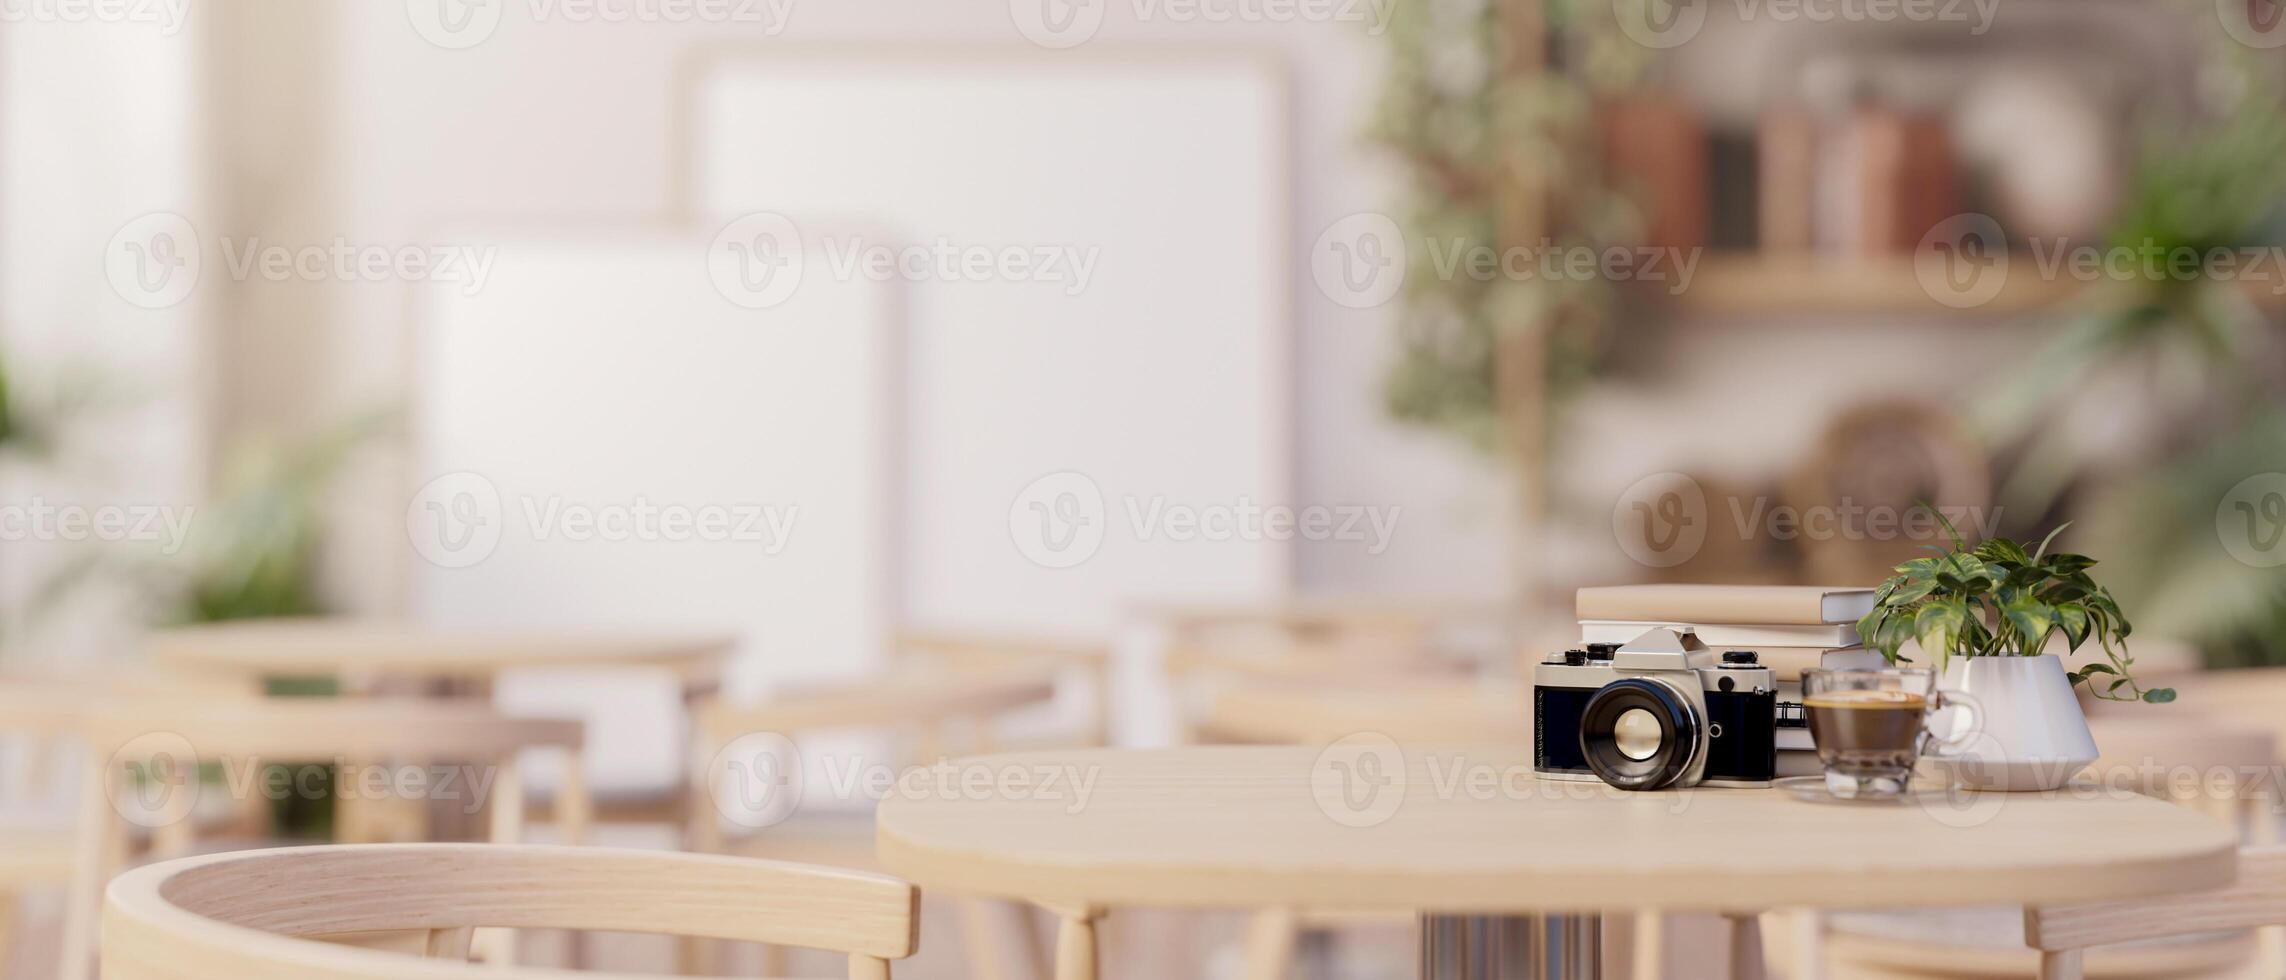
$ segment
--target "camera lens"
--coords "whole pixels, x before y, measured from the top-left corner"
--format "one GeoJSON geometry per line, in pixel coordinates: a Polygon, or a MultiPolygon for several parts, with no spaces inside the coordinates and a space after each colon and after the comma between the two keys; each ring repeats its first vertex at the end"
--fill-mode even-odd
{"type": "Polygon", "coordinates": [[[1631,708],[1622,713],[1614,723],[1614,743],[1619,752],[1632,760],[1647,760],[1655,753],[1662,739],[1662,731],[1656,718],[1651,712],[1640,708],[1631,708]]]}
{"type": "Polygon", "coordinates": [[[1614,787],[1632,790],[1655,790],[1674,784],[1701,752],[1701,725],[1696,711],[1670,685],[1647,678],[1628,678],[1605,685],[1585,704],[1579,728],[1582,751],[1591,771],[1614,787]]]}

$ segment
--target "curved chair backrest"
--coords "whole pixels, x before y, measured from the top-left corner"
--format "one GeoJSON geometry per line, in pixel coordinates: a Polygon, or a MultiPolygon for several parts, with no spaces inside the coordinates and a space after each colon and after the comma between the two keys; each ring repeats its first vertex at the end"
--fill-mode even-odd
{"type": "Polygon", "coordinates": [[[2226,888],[2162,898],[2028,909],[2025,914],[2025,942],[2041,952],[2041,980],[2078,980],[2082,975],[2082,953],[2090,946],[2286,924],[2286,847],[2259,847],[2240,850],[2237,881],[2226,888]]]}
{"type": "Polygon", "coordinates": [[[798,946],[846,953],[852,980],[884,980],[890,960],[908,957],[916,950],[918,889],[886,876],[786,863],[666,852],[522,845],[409,844],[334,846],[234,852],[175,860],[127,872],[109,885],[103,923],[103,976],[108,980],[509,980],[595,975],[466,963],[467,931],[476,928],[536,928],[650,933],[798,946]],[[450,958],[429,959],[308,939],[409,931],[428,931],[427,949],[450,958]]]}

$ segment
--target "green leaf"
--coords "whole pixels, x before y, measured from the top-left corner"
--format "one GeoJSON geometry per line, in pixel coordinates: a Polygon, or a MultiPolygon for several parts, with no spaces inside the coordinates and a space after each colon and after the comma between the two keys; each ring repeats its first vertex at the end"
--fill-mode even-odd
{"type": "Polygon", "coordinates": [[[2108,687],[2107,692],[2115,692],[2122,686],[2128,683],[2129,679],[2124,677],[2113,680],[2108,687]]]}
{"type": "Polygon", "coordinates": [[[1942,558],[1935,557],[1915,558],[1895,566],[1894,570],[1901,576],[1909,580],[1916,579],[1924,579],[1932,577],[1942,558]]]}
{"type": "Polygon", "coordinates": [[[2108,619],[2111,636],[2123,639],[2130,635],[2132,626],[2121,612],[2115,601],[2106,591],[2098,589],[2083,602],[2092,612],[2099,612],[2108,619]]]}
{"type": "Polygon", "coordinates": [[[1927,501],[1917,501],[1917,506],[1928,511],[1936,517],[1947,533],[1956,551],[1966,551],[1967,548],[1958,530],[1947,515],[1927,501]]]}
{"type": "Polygon", "coordinates": [[[2063,630],[2071,649],[2076,650],[2081,646],[2089,635],[2090,626],[2088,610],[2083,606],[2075,603],[2057,605],[2053,607],[2054,617],[2057,625],[2063,630]]]}
{"type": "Polygon", "coordinates": [[[2176,698],[2176,692],[2171,688],[2158,688],[2144,691],[2143,699],[2146,703],[2159,704],[2172,703],[2176,698]]]}
{"type": "Polygon", "coordinates": [[[2065,576],[2082,571],[2098,563],[2093,559],[2084,555],[2068,553],[2058,553],[2047,557],[2039,564],[2057,576],[2065,576]]]}
{"type": "MultiPolygon", "coordinates": [[[[1901,616],[1893,616],[1884,620],[1872,641],[1875,648],[1884,652],[1885,656],[1894,656],[1911,634],[1912,618],[1901,616]]],[[[1927,650],[1932,657],[1942,657],[1942,652],[1937,650],[1927,650]]]]}
{"type": "Polygon", "coordinates": [[[2087,676],[2099,673],[2116,676],[2118,672],[2108,664],[2096,663],[2083,666],[2077,673],[2083,676],[2087,676]]]}
{"type": "Polygon", "coordinates": [[[2061,602],[2082,599],[2094,590],[2075,581],[2067,580],[2050,580],[2040,593],[2043,598],[2051,602],[2061,602]]]}
{"type": "Polygon", "coordinates": [[[1967,553],[1955,553],[1940,564],[1939,575],[1949,574],[1964,582],[1982,582],[1988,585],[1999,578],[1978,557],[1967,553]]]}
{"type": "Polygon", "coordinates": [[[2032,564],[2032,560],[2019,543],[2005,538],[1992,538],[1981,543],[1973,552],[1978,557],[1990,562],[2005,562],[2020,566],[2032,564]]]}
{"type": "Polygon", "coordinates": [[[2071,526],[2071,522],[2066,522],[2053,529],[2040,543],[2031,556],[2036,561],[2045,554],[2048,547],[2065,529],[2071,526]]]}
{"type": "Polygon", "coordinates": [[[1892,608],[1906,606],[1919,601],[1935,591],[1940,585],[1938,579],[1932,578],[1924,578],[1910,579],[1890,596],[1888,606],[1892,608]]]}
{"type": "Polygon", "coordinates": [[[1882,620],[1886,618],[1889,612],[1889,607],[1877,604],[1864,616],[1856,623],[1855,628],[1859,637],[1863,639],[1869,639],[1876,633],[1882,620]]]}
{"type": "Polygon", "coordinates": [[[2022,598],[2016,601],[2002,605],[2001,613],[2009,625],[2015,629],[2025,646],[2020,652],[2029,655],[2039,654],[2038,647],[2056,622],[2055,609],[2030,598],[2022,598]]]}
{"type": "Polygon", "coordinates": [[[1957,598],[1933,602],[1921,608],[1913,623],[1914,634],[1922,649],[1934,656],[1942,656],[1945,651],[1951,651],[1968,615],[1965,600],[1957,598]]]}

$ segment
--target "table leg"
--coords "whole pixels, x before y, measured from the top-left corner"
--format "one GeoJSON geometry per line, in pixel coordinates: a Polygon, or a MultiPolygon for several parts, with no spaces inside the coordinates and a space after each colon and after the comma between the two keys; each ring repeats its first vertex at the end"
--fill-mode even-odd
{"type": "Polygon", "coordinates": [[[1599,980],[1602,932],[1600,915],[1579,915],[1524,917],[1425,915],[1421,919],[1419,980],[1599,980]]]}

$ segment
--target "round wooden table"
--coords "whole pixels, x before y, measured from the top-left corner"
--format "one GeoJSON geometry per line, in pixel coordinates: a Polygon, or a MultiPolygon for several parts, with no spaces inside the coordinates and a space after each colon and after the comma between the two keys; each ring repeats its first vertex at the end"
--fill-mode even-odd
{"type": "Polygon", "coordinates": [[[2153,799],[2087,789],[2046,794],[1921,795],[1893,806],[1806,803],[1776,790],[1704,789],[1635,794],[1592,783],[1544,781],[1533,776],[1528,746],[1403,748],[1385,737],[1360,734],[1325,747],[1214,747],[1011,754],[958,760],[955,774],[902,787],[877,810],[877,849],[886,868],[927,888],[1031,900],[1065,917],[1060,978],[1093,976],[1093,921],[1109,906],[1403,909],[1422,913],[1424,978],[1522,977],[1529,957],[1565,976],[1594,976],[1602,911],[1646,909],[1746,913],[1781,907],[1883,907],[2074,903],[2211,889],[2233,880],[2236,842],[2227,827],[2153,799]]]}

